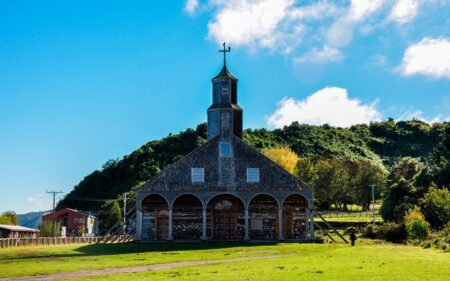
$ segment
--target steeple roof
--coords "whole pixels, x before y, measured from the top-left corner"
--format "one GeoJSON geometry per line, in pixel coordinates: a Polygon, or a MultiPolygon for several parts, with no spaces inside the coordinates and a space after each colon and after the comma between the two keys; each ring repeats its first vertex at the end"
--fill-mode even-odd
{"type": "Polygon", "coordinates": [[[237,78],[232,75],[229,71],[226,66],[226,64],[224,64],[223,68],[221,70],[218,75],[213,78],[212,80],[219,79],[226,79],[237,80],[237,78]]]}

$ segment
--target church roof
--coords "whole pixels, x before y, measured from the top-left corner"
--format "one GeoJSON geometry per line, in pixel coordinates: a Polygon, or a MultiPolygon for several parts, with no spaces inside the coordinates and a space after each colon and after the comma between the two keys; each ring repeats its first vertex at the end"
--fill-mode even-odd
{"type": "Polygon", "coordinates": [[[232,75],[227,68],[225,64],[217,76],[215,76],[212,80],[218,79],[222,79],[225,78],[233,80],[237,80],[237,78],[232,75]]]}

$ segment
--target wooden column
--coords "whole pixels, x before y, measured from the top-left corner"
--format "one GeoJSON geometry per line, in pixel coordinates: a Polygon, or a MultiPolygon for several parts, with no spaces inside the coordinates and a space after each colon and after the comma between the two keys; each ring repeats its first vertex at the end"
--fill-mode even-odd
{"type": "Polygon", "coordinates": [[[282,208],[278,208],[278,240],[284,240],[283,235],[283,215],[282,208]]]}
{"type": "Polygon", "coordinates": [[[137,210],[136,213],[136,228],[135,239],[137,240],[141,240],[142,238],[142,211],[137,210]]]}
{"type": "Polygon", "coordinates": [[[309,209],[307,207],[306,209],[306,213],[305,211],[306,215],[305,228],[305,233],[306,239],[309,239],[310,237],[310,233],[309,231],[311,218],[310,217],[309,209]]]}
{"type": "Polygon", "coordinates": [[[250,240],[249,233],[249,214],[248,207],[245,207],[245,233],[244,240],[250,240]]]}
{"type": "Polygon", "coordinates": [[[171,241],[172,239],[173,241],[173,222],[172,209],[169,209],[169,217],[168,228],[169,226],[168,232],[168,236],[167,240],[171,241]]]}
{"type": "Polygon", "coordinates": [[[311,208],[309,217],[310,219],[310,228],[309,226],[310,237],[308,238],[313,239],[314,239],[314,209],[312,209],[311,208]]]}
{"type": "Polygon", "coordinates": [[[203,207],[202,214],[202,235],[201,240],[207,240],[206,231],[206,215],[207,215],[206,211],[206,207],[203,207]]]}

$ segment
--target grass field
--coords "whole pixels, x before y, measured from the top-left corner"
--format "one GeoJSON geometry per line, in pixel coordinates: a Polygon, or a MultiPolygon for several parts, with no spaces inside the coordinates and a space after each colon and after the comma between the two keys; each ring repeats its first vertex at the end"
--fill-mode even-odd
{"type": "Polygon", "coordinates": [[[91,277],[77,280],[221,280],[450,280],[450,254],[436,250],[402,245],[396,245],[360,239],[355,248],[345,244],[295,244],[286,243],[274,244],[235,243],[213,244],[137,244],[115,245],[79,245],[71,246],[18,248],[0,249],[0,277],[13,277],[92,269],[157,264],[182,261],[215,260],[242,257],[280,256],[274,258],[186,267],[180,267],[171,269],[137,273],[127,273],[110,276],[91,277]]]}

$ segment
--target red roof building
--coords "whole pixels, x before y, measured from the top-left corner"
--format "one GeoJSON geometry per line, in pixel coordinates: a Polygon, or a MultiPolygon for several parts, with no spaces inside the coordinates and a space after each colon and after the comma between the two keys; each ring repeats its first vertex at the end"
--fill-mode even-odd
{"type": "Polygon", "coordinates": [[[61,224],[61,227],[65,227],[65,232],[66,236],[94,236],[97,232],[97,218],[89,213],[73,209],[68,208],[64,208],[55,211],[54,213],[52,212],[46,214],[42,216],[42,221],[51,221],[54,219],[61,224]]]}

